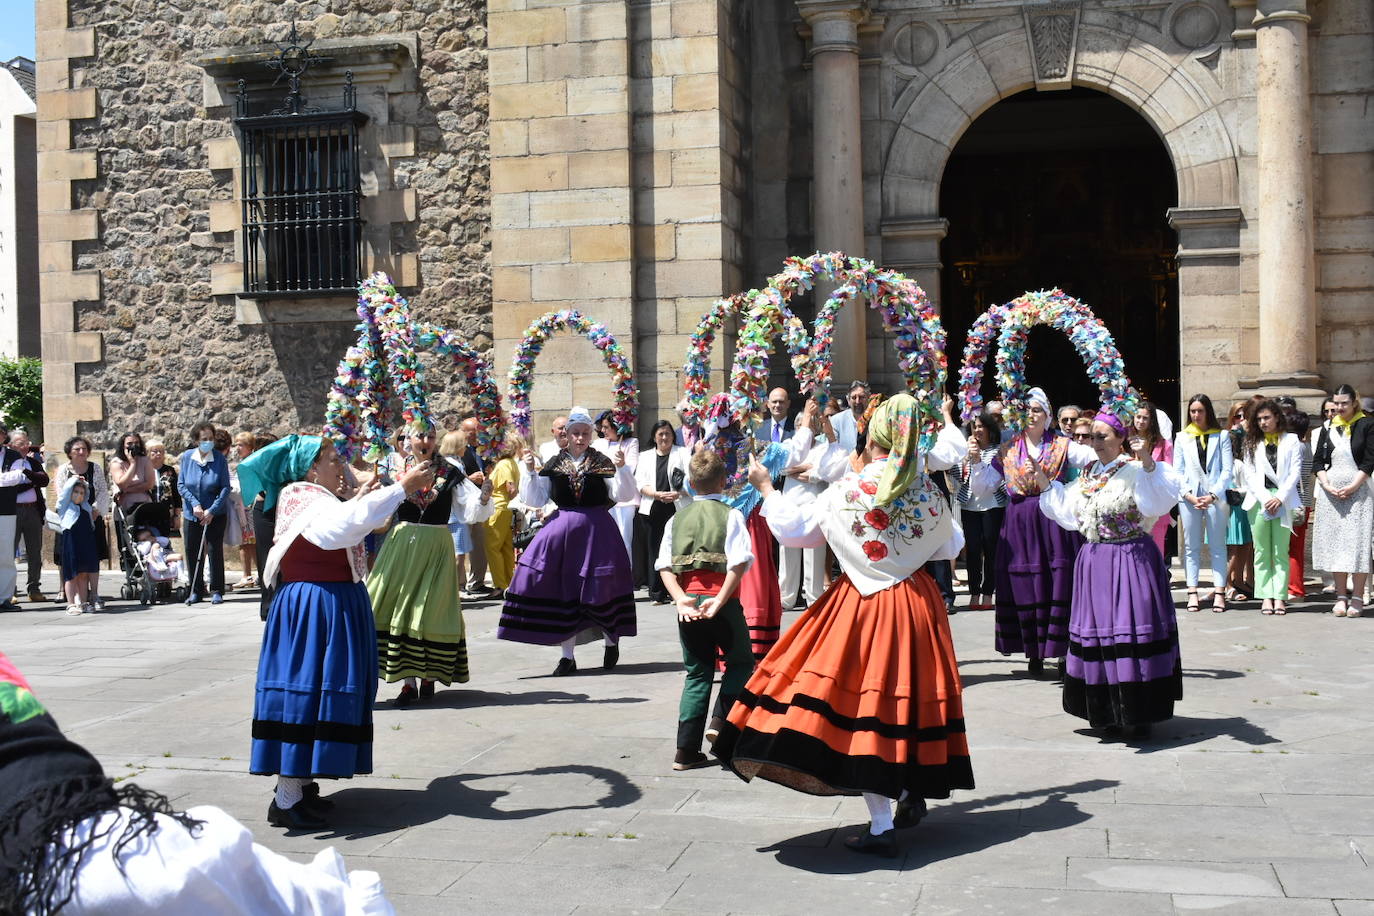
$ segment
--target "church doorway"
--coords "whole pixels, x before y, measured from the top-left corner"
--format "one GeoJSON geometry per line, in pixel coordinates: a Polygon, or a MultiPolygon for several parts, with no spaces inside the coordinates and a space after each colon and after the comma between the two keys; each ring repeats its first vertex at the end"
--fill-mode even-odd
{"type": "MultiPolygon", "coordinates": [[[[1165,212],[1178,202],[1174,171],[1163,142],[1139,113],[1103,93],[1078,87],[1063,92],[1024,92],[995,104],[970,126],[951,153],[941,183],[940,212],[950,223],[942,245],[941,314],[948,332],[952,364],[962,352],[968,327],[989,305],[1006,302],[1029,290],[1058,287],[1091,307],[1114,335],[1134,385],[1177,421],[1180,397],[1178,284],[1174,256],[1178,244],[1165,212]]],[[[1039,327],[1032,333],[1027,362],[1027,380],[1044,388],[1054,404],[1097,405],[1097,395],[1071,345],[1060,333],[1039,327]]],[[[984,397],[996,397],[992,366],[984,378],[984,397]]]]}

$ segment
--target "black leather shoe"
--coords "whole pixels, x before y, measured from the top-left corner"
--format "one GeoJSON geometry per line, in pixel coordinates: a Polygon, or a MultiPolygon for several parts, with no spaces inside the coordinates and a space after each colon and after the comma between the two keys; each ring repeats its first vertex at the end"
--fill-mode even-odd
{"type": "Polygon", "coordinates": [[[426,701],[432,699],[435,692],[435,681],[422,679],[420,682],[419,693],[419,700],[426,701]]]}
{"type": "Polygon", "coordinates": [[[603,667],[607,670],[611,670],[615,668],[619,659],[619,652],[618,645],[605,646],[603,656],[603,667]]]}
{"type": "Polygon", "coordinates": [[[924,798],[908,796],[907,800],[899,800],[896,805],[894,815],[894,826],[898,829],[907,829],[917,826],[928,812],[927,805],[924,798]]]}
{"type": "Polygon", "coordinates": [[[553,673],[554,676],[566,676],[575,674],[577,670],[576,662],[573,659],[561,657],[553,673]]]}
{"type": "Polygon", "coordinates": [[[710,764],[709,758],[702,751],[679,748],[676,753],[673,767],[674,771],[682,771],[704,767],[710,764]]]}
{"type": "Polygon", "coordinates": [[[0,611],[17,611],[21,610],[21,606],[12,600],[6,600],[0,603],[0,611]]]}
{"type": "Polygon", "coordinates": [[[1038,678],[1042,676],[1044,671],[1044,660],[1037,658],[1028,659],[1028,674],[1034,678],[1038,678]]]}
{"type": "Polygon", "coordinates": [[[275,799],[269,805],[267,819],[269,824],[276,827],[282,827],[295,830],[320,830],[328,827],[327,822],[320,816],[301,803],[284,810],[277,806],[275,799]]]}
{"type": "Polygon", "coordinates": [[[845,847],[856,852],[881,856],[888,858],[897,858],[898,850],[894,828],[875,836],[866,828],[861,835],[848,838],[844,842],[845,847]]]}
{"type": "Polygon", "coordinates": [[[400,692],[396,697],[394,701],[394,706],[399,707],[407,707],[411,705],[416,701],[417,695],[415,688],[407,684],[403,686],[400,692]]]}
{"type": "Polygon", "coordinates": [[[303,789],[303,801],[316,811],[320,812],[332,810],[335,806],[335,802],[321,795],[318,783],[310,782],[303,789]]]}

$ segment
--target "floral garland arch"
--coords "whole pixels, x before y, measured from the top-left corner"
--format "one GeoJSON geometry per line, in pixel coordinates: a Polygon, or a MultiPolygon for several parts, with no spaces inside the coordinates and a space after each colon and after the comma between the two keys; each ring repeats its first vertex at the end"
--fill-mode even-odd
{"type": "Polygon", "coordinates": [[[638,392],[628,359],[622,347],[604,325],[593,321],[577,310],[566,309],[547,313],[531,323],[513,357],[508,376],[511,421],[519,434],[528,438],[530,434],[530,395],[533,385],[533,371],[535,363],[549,337],[561,330],[573,331],[586,338],[600,351],[613,379],[614,408],[613,415],[622,435],[632,432],[638,412],[638,392]]]}
{"type": "Polygon", "coordinates": [[[967,423],[977,417],[983,410],[983,400],[980,389],[987,361],[1011,306],[1004,304],[998,304],[991,307],[979,316],[969,330],[959,373],[959,400],[962,420],[967,423]]]}
{"type": "Polygon", "coordinates": [[[503,424],[500,392],[493,379],[490,362],[455,333],[432,324],[412,321],[410,303],[399,294],[387,274],[377,272],[359,285],[358,318],[358,343],[347,351],[339,365],[326,407],[323,435],[334,441],[344,460],[350,460],[362,444],[364,459],[374,464],[391,452],[388,413],[399,398],[402,423],[407,428],[432,428],[419,350],[428,350],[449,358],[463,372],[479,423],[477,447],[484,457],[493,458],[503,424]]]}
{"type": "Polygon", "coordinates": [[[1057,289],[1029,292],[1005,305],[1006,312],[998,335],[997,380],[1005,401],[1004,414],[1009,429],[1016,430],[1023,428],[1027,411],[1026,397],[1025,356],[1030,330],[1037,325],[1049,326],[1065,334],[1083,361],[1090,378],[1100,391],[1101,410],[1122,416],[1133,412],[1139,398],[1126,373],[1122,357],[1110,332],[1089,307],[1057,289]]]}
{"type": "Polygon", "coordinates": [[[871,261],[834,252],[787,259],[781,272],[769,280],[769,286],[754,296],[749,325],[742,332],[732,373],[732,414],[750,429],[760,422],[768,375],[768,342],[779,330],[777,314],[796,293],[812,289],[818,277],[835,280],[837,287],[818,311],[806,360],[792,360],[802,392],[813,396],[823,405],[827,397],[826,387],[831,375],[834,323],[839,311],[861,294],[882,317],[884,328],[896,337],[899,362],[908,390],[921,406],[922,448],[929,449],[939,431],[944,387],[947,375],[946,332],[923,290],[916,283],[898,272],[876,267],[871,261]]]}

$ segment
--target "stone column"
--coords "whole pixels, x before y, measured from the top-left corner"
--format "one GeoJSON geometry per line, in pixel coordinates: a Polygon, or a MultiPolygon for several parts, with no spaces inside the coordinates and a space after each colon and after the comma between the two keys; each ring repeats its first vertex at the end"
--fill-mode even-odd
{"type": "MultiPolygon", "coordinates": [[[[812,30],[812,121],[814,145],[813,207],[816,247],[821,251],[840,250],[851,256],[864,255],[863,181],[861,147],[861,111],[858,27],[871,15],[868,0],[797,0],[798,9],[812,30]]],[[[866,306],[854,302],[841,313],[836,322],[833,377],[841,385],[867,375],[866,306]]]]}
{"type": "Polygon", "coordinates": [[[1308,17],[1305,0],[1260,0],[1254,20],[1257,48],[1258,160],[1258,266],[1260,345],[1259,372],[1253,387],[1311,398],[1324,385],[1316,372],[1316,320],[1311,146],[1312,126],[1308,70],[1308,17]]]}

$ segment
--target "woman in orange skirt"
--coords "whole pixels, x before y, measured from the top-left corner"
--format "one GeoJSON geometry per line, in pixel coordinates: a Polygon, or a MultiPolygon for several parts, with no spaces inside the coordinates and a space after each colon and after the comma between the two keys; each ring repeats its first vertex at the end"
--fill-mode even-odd
{"type": "Polygon", "coordinates": [[[751,461],[749,480],[764,496],[762,513],[781,546],[831,547],[844,572],[758,664],[720,731],[712,751],[745,781],[757,776],[813,795],[864,795],[872,821],[868,831],[845,842],[854,851],[896,856],[896,828],[915,826],[926,812],[925,798],[948,798],[951,790],[974,788],[962,710],[961,686],[943,597],[922,566],[931,559],[952,559],[962,545],[948,503],[921,469],[917,401],[903,393],[883,403],[869,423],[868,465],[831,485],[814,504],[798,507],[773,490],[768,469],[751,461]]]}

